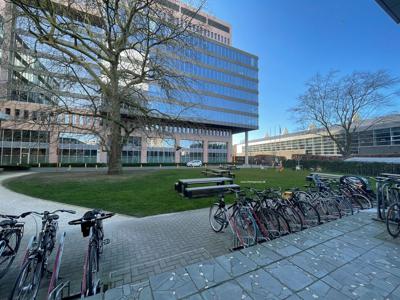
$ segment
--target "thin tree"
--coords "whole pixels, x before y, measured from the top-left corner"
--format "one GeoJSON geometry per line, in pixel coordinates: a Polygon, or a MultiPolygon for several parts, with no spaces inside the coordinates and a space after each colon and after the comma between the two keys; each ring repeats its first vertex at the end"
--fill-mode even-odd
{"type": "Polygon", "coordinates": [[[298,97],[297,105],[290,109],[294,116],[300,124],[307,128],[317,128],[313,131],[327,136],[332,140],[343,157],[347,157],[351,155],[351,145],[360,130],[365,130],[372,125],[371,118],[375,118],[378,122],[378,117],[387,112],[386,108],[390,105],[394,95],[399,95],[395,89],[399,82],[399,79],[390,75],[387,71],[380,70],[375,72],[354,72],[339,78],[337,70],[329,72],[325,75],[317,74],[306,82],[306,91],[298,97]]]}
{"type": "Polygon", "coordinates": [[[182,56],[182,49],[193,47],[193,37],[200,26],[192,21],[203,5],[201,1],[191,16],[178,15],[176,11],[160,0],[68,0],[64,1],[46,0],[8,0],[13,5],[16,27],[16,33],[33,38],[32,44],[26,47],[22,46],[17,49],[32,59],[28,67],[38,75],[43,68],[42,81],[37,86],[32,83],[21,82],[21,86],[31,85],[31,89],[45,99],[40,109],[42,117],[37,119],[44,125],[51,127],[73,127],[98,135],[104,148],[108,154],[108,174],[118,174],[122,172],[121,156],[122,146],[132,132],[150,127],[160,119],[178,119],[186,105],[180,102],[181,111],[175,109],[180,93],[192,89],[188,78],[178,71],[176,56],[182,56]],[[90,117],[93,122],[83,126],[65,119],[67,115],[84,118],[90,117]]]}

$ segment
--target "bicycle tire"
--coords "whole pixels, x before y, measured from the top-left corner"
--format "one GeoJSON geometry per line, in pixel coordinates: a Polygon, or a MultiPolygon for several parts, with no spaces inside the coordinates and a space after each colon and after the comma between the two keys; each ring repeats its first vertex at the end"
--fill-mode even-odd
{"type": "Polygon", "coordinates": [[[36,299],[40,285],[42,277],[43,269],[43,262],[38,259],[37,257],[33,257],[28,259],[24,264],[18,276],[11,293],[9,300],[36,299]],[[27,290],[22,288],[22,283],[26,281],[27,276],[32,273],[33,277],[29,282],[31,282],[33,286],[32,293],[28,298],[21,298],[21,294],[20,294],[22,290],[27,291],[27,290]]]}
{"type": "Polygon", "coordinates": [[[313,227],[319,225],[321,222],[321,218],[317,210],[314,206],[307,202],[303,201],[296,201],[295,205],[301,213],[303,216],[304,222],[306,226],[308,226],[313,227]]]}
{"type": "Polygon", "coordinates": [[[391,205],[390,205],[387,211],[386,223],[387,229],[389,234],[394,238],[398,237],[400,233],[400,202],[398,202],[391,205]]]}
{"type": "Polygon", "coordinates": [[[226,223],[227,221],[225,212],[223,208],[221,208],[219,203],[215,203],[210,207],[209,214],[209,222],[211,227],[214,232],[221,232],[224,227],[226,227],[226,223]],[[213,223],[213,221],[216,221],[216,224],[213,223]]]}
{"type": "Polygon", "coordinates": [[[235,221],[237,228],[240,232],[241,238],[242,236],[243,245],[244,247],[248,247],[253,245],[256,243],[257,239],[257,232],[256,223],[248,207],[240,206],[242,207],[239,207],[235,215],[234,214],[235,221]]]}
{"type": "Polygon", "coordinates": [[[88,261],[87,278],[87,288],[88,292],[87,295],[89,296],[94,295],[97,293],[97,289],[99,266],[99,257],[97,247],[97,243],[92,242],[90,246],[89,253],[88,261]]]}
{"type": "Polygon", "coordinates": [[[11,254],[5,255],[8,253],[3,252],[0,257],[0,279],[6,274],[15,259],[17,253],[20,246],[21,238],[22,240],[22,235],[20,230],[14,229],[16,230],[10,230],[12,231],[6,233],[3,240],[7,240],[10,241],[11,237],[15,237],[15,241],[14,246],[8,246],[9,250],[7,250],[12,252],[11,254]]]}
{"type": "Polygon", "coordinates": [[[289,224],[290,228],[291,228],[292,232],[297,232],[303,230],[303,224],[302,220],[300,216],[296,210],[290,206],[285,205],[280,208],[279,211],[284,217],[289,224]]]}
{"type": "Polygon", "coordinates": [[[373,208],[373,204],[371,200],[367,197],[361,194],[353,194],[351,198],[351,199],[357,203],[359,203],[357,204],[363,207],[360,209],[369,209],[373,208]]]}

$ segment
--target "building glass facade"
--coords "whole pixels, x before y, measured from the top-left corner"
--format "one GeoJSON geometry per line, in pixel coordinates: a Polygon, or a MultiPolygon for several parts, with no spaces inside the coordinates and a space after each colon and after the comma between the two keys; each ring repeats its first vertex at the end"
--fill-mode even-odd
{"type": "MultiPolygon", "coordinates": [[[[301,154],[321,156],[340,156],[340,153],[332,139],[327,136],[310,132],[300,132],[291,134],[274,137],[251,141],[249,141],[248,151],[250,156],[260,155],[264,154],[269,155],[285,156],[284,153],[297,154],[301,154]]],[[[394,115],[384,119],[375,125],[368,126],[367,128],[361,128],[355,134],[351,146],[352,155],[400,155],[400,115],[394,115]]],[[[236,145],[237,155],[244,155],[244,144],[236,145]]],[[[338,132],[335,137],[340,140],[345,137],[338,132]]]]}
{"type": "MultiPolygon", "coordinates": [[[[208,15],[203,15],[198,21],[207,24],[209,28],[203,30],[199,27],[197,33],[190,36],[187,41],[190,46],[186,49],[175,49],[171,46],[159,48],[165,53],[165,66],[185,78],[184,86],[176,86],[175,91],[169,96],[154,83],[147,87],[150,101],[149,107],[171,116],[179,116],[179,120],[166,124],[161,120],[154,135],[164,132],[165,138],[146,139],[153,134],[151,129],[133,133],[134,137],[124,145],[121,154],[121,159],[123,164],[144,163],[160,163],[185,162],[195,159],[203,160],[209,158],[211,162],[230,161],[230,151],[232,134],[258,128],[258,60],[256,56],[230,46],[230,36],[231,28],[226,23],[208,15]],[[226,144],[226,150],[209,148],[209,141],[226,144]],[[183,143],[181,152],[177,155],[175,146],[183,143]]],[[[45,123],[52,117],[51,113],[42,111],[41,107],[49,104],[72,105],[72,111],[55,116],[62,126],[46,132],[46,142],[18,144],[18,132],[12,124],[2,129],[2,164],[38,163],[43,162],[67,164],[82,163],[107,163],[100,141],[86,130],[80,130],[73,127],[102,127],[101,121],[75,112],[86,107],[92,101],[101,101],[101,95],[90,74],[81,67],[74,65],[74,76],[85,82],[85,88],[72,77],[67,76],[61,53],[46,45],[39,43],[27,28],[28,20],[19,16],[13,24],[8,24],[10,30],[4,30],[3,18],[0,13],[0,42],[7,37],[11,40],[7,64],[1,64],[0,75],[6,74],[7,86],[0,96],[2,101],[0,109],[14,120],[45,123]],[[49,142],[49,136],[58,137],[57,141],[49,142]],[[12,141],[6,140],[12,130],[12,141]]],[[[186,5],[173,2],[173,7],[179,6],[177,11],[191,11],[186,5]]],[[[84,24],[101,36],[103,30],[92,25],[84,24]]],[[[94,73],[98,76],[102,76],[100,70],[94,67],[94,73]]],[[[37,133],[41,135],[45,130],[29,130],[37,133]]],[[[165,0],[163,5],[171,6],[170,1],[165,0]]],[[[66,43],[74,41],[65,37],[66,43]]],[[[88,58],[87,64],[95,63],[88,58]]],[[[33,140],[36,133],[30,133],[33,140]]]]}

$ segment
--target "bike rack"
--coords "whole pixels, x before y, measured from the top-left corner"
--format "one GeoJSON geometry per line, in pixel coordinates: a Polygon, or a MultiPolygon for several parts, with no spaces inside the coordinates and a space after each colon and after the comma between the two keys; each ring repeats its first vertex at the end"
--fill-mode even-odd
{"type": "Polygon", "coordinates": [[[376,177],[377,181],[376,182],[376,187],[377,215],[376,220],[381,221],[385,221],[386,217],[386,210],[389,204],[390,195],[389,191],[391,186],[394,182],[392,181],[400,180],[400,174],[381,173],[379,177],[376,177]]]}

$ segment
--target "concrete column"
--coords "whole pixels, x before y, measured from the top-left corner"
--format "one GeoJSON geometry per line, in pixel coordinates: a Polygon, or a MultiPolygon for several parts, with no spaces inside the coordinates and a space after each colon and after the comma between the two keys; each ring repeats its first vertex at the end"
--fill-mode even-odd
{"type": "Polygon", "coordinates": [[[58,131],[50,131],[49,144],[49,163],[58,163],[58,131]]]}
{"type": "Polygon", "coordinates": [[[208,163],[208,139],[204,139],[203,142],[203,163],[208,163]]]}
{"type": "Polygon", "coordinates": [[[227,161],[228,163],[232,163],[232,137],[231,137],[227,144],[227,161]]]}
{"type": "Polygon", "coordinates": [[[248,149],[248,131],[246,131],[245,134],[245,165],[248,165],[249,164],[248,149]]]}
{"type": "Polygon", "coordinates": [[[147,163],[147,138],[146,136],[142,136],[141,139],[141,163],[147,163]]]}
{"type": "MultiPolygon", "coordinates": [[[[180,163],[180,158],[181,150],[177,151],[175,151],[175,163],[180,163]]],[[[180,139],[181,138],[177,137],[175,139],[175,150],[176,148],[176,147],[180,146],[180,139]]]]}
{"type": "Polygon", "coordinates": [[[102,163],[107,164],[108,162],[108,158],[107,153],[106,151],[102,151],[101,146],[99,150],[98,149],[97,157],[97,161],[98,163],[102,163]]]}

